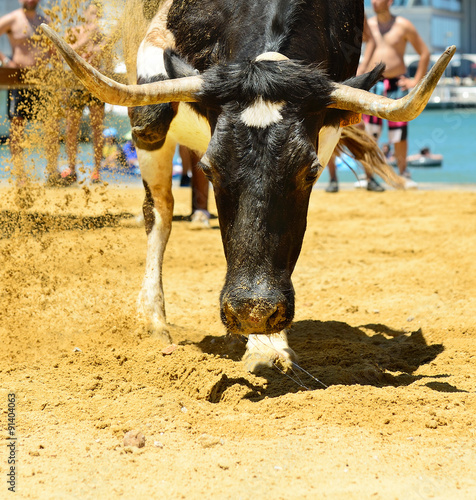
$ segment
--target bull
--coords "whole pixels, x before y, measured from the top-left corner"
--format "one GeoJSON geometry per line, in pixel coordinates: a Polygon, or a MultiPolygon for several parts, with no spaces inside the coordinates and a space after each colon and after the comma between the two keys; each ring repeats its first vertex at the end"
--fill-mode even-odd
{"type": "Polygon", "coordinates": [[[246,366],[250,370],[279,358],[285,365],[292,362],[295,353],[288,346],[286,332],[293,320],[295,303],[291,277],[302,246],[311,191],[338,143],[343,126],[362,113],[396,121],[410,121],[421,112],[455,50],[450,47],[417,87],[408,96],[396,101],[367,92],[380,79],[384,66],[380,65],[367,74],[355,77],[360,54],[364,16],[363,2],[354,0],[128,0],[125,10],[124,47],[129,85],[121,84],[102,75],[83,60],[46,25],[43,29],[87,88],[105,102],[128,107],[145,191],[143,208],[147,238],[146,270],[138,301],[138,309],[151,333],[166,342],[171,341],[167,328],[162,283],[162,260],[171,229],[173,202],[171,186],[172,160],[176,144],[180,143],[201,153],[200,167],[213,185],[227,267],[225,282],[220,297],[221,318],[228,332],[247,336],[246,366]]]}

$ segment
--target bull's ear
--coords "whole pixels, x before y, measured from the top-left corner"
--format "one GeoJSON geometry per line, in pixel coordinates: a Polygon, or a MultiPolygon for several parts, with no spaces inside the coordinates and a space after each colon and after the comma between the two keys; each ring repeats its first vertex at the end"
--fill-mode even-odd
{"type": "Polygon", "coordinates": [[[382,77],[385,67],[385,63],[380,63],[371,71],[355,77],[349,79],[344,82],[344,84],[350,87],[362,89],[367,91],[371,89],[382,77]]]}
{"type": "Polygon", "coordinates": [[[194,68],[182,59],[176,52],[171,49],[166,49],[164,56],[164,62],[166,71],[168,75],[171,79],[193,76],[199,75],[199,71],[194,68]]]}

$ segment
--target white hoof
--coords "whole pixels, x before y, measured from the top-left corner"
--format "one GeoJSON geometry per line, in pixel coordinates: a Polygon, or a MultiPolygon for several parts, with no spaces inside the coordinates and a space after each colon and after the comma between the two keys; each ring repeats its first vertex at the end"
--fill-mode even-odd
{"type": "Polygon", "coordinates": [[[153,323],[140,320],[138,328],[135,330],[135,334],[140,338],[143,339],[149,338],[157,341],[160,345],[165,346],[172,344],[172,339],[169,333],[168,328],[164,325],[153,324],[153,323]]]}
{"type": "Polygon", "coordinates": [[[149,335],[150,333],[150,338],[157,340],[161,343],[167,344],[168,345],[172,343],[172,338],[166,326],[163,326],[159,327],[155,325],[153,326],[149,324],[148,329],[149,335]]]}
{"type": "Polygon", "coordinates": [[[138,317],[144,331],[152,338],[160,341],[169,345],[172,341],[171,337],[168,331],[168,326],[166,322],[165,315],[161,312],[159,307],[150,308],[145,306],[145,302],[142,297],[142,293],[140,293],[138,301],[138,317]]]}
{"type": "Polygon", "coordinates": [[[276,334],[266,335],[261,335],[252,334],[248,336],[247,349],[243,357],[243,361],[245,365],[246,370],[255,374],[260,368],[267,367],[271,367],[277,363],[286,371],[290,369],[293,363],[297,358],[295,352],[288,346],[286,330],[276,334]]]}

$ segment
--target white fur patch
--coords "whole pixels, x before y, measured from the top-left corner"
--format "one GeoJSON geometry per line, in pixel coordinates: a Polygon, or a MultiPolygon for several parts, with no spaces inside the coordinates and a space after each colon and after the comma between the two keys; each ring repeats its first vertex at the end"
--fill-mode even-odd
{"type": "Polygon", "coordinates": [[[171,144],[170,147],[167,143],[168,148],[164,145],[160,150],[148,151],[137,148],[137,152],[142,179],[150,186],[168,186],[171,181],[172,171],[172,161],[175,150],[175,144],[171,144]]]}
{"type": "Polygon", "coordinates": [[[148,295],[154,297],[162,293],[159,289],[160,277],[160,271],[158,261],[162,248],[164,245],[162,231],[162,220],[160,214],[154,206],[153,211],[155,220],[151,231],[148,236],[148,252],[150,252],[150,256],[147,260],[145,273],[144,286],[148,295]]]}
{"type": "Polygon", "coordinates": [[[138,312],[146,322],[149,331],[158,336],[165,342],[169,342],[170,338],[167,332],[165,313],[165,307],[162,282],[162,269],[163,257],[170,231],[170,222],[172,218],[173,202],[171,195],[172,175],[172,161],[175,150],[175,142],[167,139],[161,149],[153,151],[147,151],[137,148],[139,162],[142,177],[151,190],[155,205],[162,207],[160,212],[153,206],[154,222],[147,238],[147,253],[144,278],[138,300],[138,312]]]}
{"type": "Polygon", "coordinates": [[[280,53],[276,52],[268,52],[260,54],[258,57],[256,57],[255,61],[261,61],[265,60],[270,61],[276,61],[289,60],[289,58],[280,53]]]}
{"type": "Polygon", "coordinates": [[[163,49],[150,45],[146,45],[145,41],[143,41],[139,48],[137,56],[137,78],[150,78],[158,75],[167,76],[167,74],[164,63],[164,53],[163,49]]]}
{"type": "Polygon", "coordinates": [[[208,146],[211,136],[210,126],[207,120],[196,113],[188,103],[181,102],[179,105],[178,113],[171,123],[169,131],[169,136],[175,140],[176,142],[200,153],[204,153],[208,146]]]}
{"type": "Polygon", "coordinates": [[[157,210],[153,207],[153,211],[155,220],[147,239],[147,252],[145,274],[143,279],[142,288],[138,300],[138,309],[140,314],[146,318],[152,330],[160,330],[165,327],[165,315],[164,300],[161,279],[162,264],[163,254],[168,234],[164,234],[161,216],[157,210]]]}
{"type": "Polygon", "coordinates": [[[253,104],[246,109],[241,114],[241,119],[244,124],[250,127],[257,128],[265,128],[282,120],[281,110],[285,104],[283,102],[277,103],[266,101],[261,97],[260,97],[255,100],[253,104]]]}
{"type": "Polygon", "coordinates": [[[288,345],[286,331],[284,330],[278,333],[269,335],[257,334],[252,334],[248,336],[247,349],[243,359],[247,371],[255,372],[263,366],[267,366],[271,367],[275,362],[279,360],[280,364],[287,368],[291,367],[296,356],[294,352],[288,345]]]}
{"type": "Polygon", "coordinates": [[[276,359],[280,357],[289,358],[289,348],[286,331],[283,330],[279,333],[267,335],[261,334],[250,334],[247,343],[247,348],[249,352],[266,353],[266,354],[270,353],[271,359],[276,359]]]}

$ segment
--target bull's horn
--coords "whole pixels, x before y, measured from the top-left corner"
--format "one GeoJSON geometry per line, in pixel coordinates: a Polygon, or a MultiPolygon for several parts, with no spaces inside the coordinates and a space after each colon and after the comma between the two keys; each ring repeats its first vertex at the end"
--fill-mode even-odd
{"type": "Polygon", "coordinates": [[[75,74],[89,91],[102,101],[112,104],[130,107],[161,103],[182,101],[189,102],[197,102],[196,95],[202,87],[202,77],[196,76],[167,80],[141,85],[125,85],[117,82],[101,74],[82,58],[67,44],[46,24],[41,24],[43,31],[59,50],[75,74]]]}
{"type": "Polygon", "coordinates": [[[424,109],[434,89],[456,50],[456,46],[449,46],[440,57],[436,63],[420,82],[405,97],[395,100],[385,97],[376,95],[364,90],[354,88],[340,84],[334,84],[337,86],[331,95],[334,102],[329,107],[375,116],[394,121],[409,121],[417,117],[424,109]]]}

